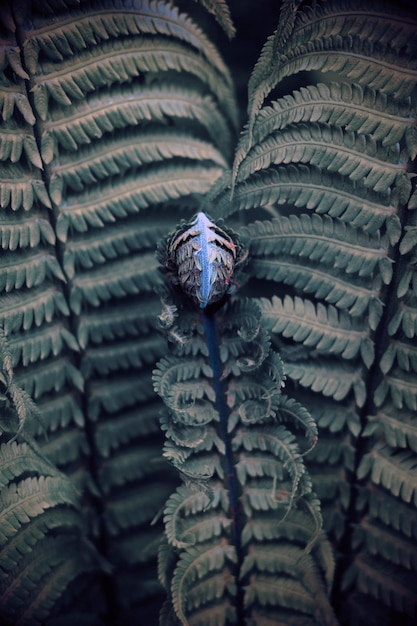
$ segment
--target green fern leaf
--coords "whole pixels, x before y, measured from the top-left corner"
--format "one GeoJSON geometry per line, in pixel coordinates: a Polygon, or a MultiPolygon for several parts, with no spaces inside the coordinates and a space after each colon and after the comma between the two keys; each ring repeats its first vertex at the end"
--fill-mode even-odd
{"type": "Polygon", "coordinates": [[[77,331],[77,339],[80,345],[84,350],[90,343],[98,344],[126,337],[134,337],[147,333],[155,327],[155,320],[160,309],[160,304],[149,296],[137,299],[137,307],[133,308],[130,304],[123,303],[113,307],[109,310],[95,309],[83,314],[79,317],[79,321],[77,331]]]}
{"type": "Polygon", "coordinates": [[[301,262],[297,260],[288,260],[285,256],[281,257],[277,255],[274,259],[257,259],[252,261],[250,268],[253,275],[259,277],[294,286],[299,289],[303,289],[307,293],[314,293],[316,298],[323,299],[341,309],[345,309],[354,317],[362,315],[369,307],[375,308],[380,316],[381,310],[378,300],[378,292],[369,288],[369,284],[359,279],[351,281],[344,275],[328,268],[324,271],[321,267],[301,262]]]}
{"type": "Polygon", "coordinates": [[[417,507],[417,473],[415,467],[415,455],[409,451],[402,451],[395,453],[387,446],[379,451],[375,450],[364,457],[358,472],[359,478],[371,472],[371,479],[374,484],[378,485],[380,484],[388,490],[395,496],[407,503],[412,503],[417,507]]]}
{"type": "Polygon", "coordinates": [[[18,532],[21,526],[29,522],[31,518],[41,515],[45,509],[63,504],[69,503],[75,506],[78,499],[75,489],[65,477],[51,476],[37,478],[25,478],[17,484],[12,484],[2,490],[0,494],[1,506],[1,527],[0,540],[2,544],[18,532]]]}
{"type": "Polygon", "coordinates": [[[384,191],[403,177],[405,169],[405,158],[400,155],[397,147],[382,148],[367,135],[359,135],[343,131],[338,127],[331,127],[325,124],[299,124],[270,135],[266,140],[252,148],[240,166],[237,181],[243,180],[255,172],[275,164],[296,162],[307,163],[350,177],[353,181],[360,180],[365,186],[377,191],[384,191]]]}
{"type": "Polygon", "coordinates": [[[192,46],[208,59],[220,73],[231,81],[228,69],[215,47],[200,28],[185,13],[180,13],[177,7],[160,2],[142,0],[126,10],[115,2],[109,2],[106,6],[115,10],[93,11],[91,5],[82,6],[76,20],[65,23],[65,29],[62,28],[62,23],[58,22],[55,28],[44,29],[36,24],[34,29],[30,34],[29,44],[26,49],[25,61],[32,72],[35,72],[40,50],[52,60],[58,62],[74,54],[74,50],[81,51],[99,42],[128,35],[163,35],[176,38],[192,46]]]}
{"type": "Polygon", "coordinates": [[[186,613],[188,602],[186,599],[191,587],[198,581],[209,574],[211,578],[218,573],[222,572],[222,577],[219,581],[221,585],[220,589],[216,591],[215,597],[220,597],[224,596],[226,590],[233,592],[234,583],[232,577],[230,577],[230,582],[227,582],[231,569],[236,561],[236,556],[234,547],[225,543],[223,544],[217,541],[197,547],[192,547],[182,554],[174,572],[171,587],[172,600],[175,611],[178,617],[183,623],[187,623],[186,613]]]}
{"type": "Polygon", "coordinates": [[[300,363],[287,363],[286,367],[288,376],[293,379],[298,381],[301,385],[313,391],[322,393],[325,397],[331,397],[338,401],[345,399],[352,390],[354,393],[355,399],[358,406],[363,406],[366,398],[366,390],[365,385],[359,373],[353,372],[345,367],[340,366],[337,362],[331,362],[315,363],[304,362],[300,363]]]}
{"type": "MultiPolygon", "coordinates": [[[[106,132],[137,125],[141,122],[150,121],[165,122],[166,118],[195,120],[206,130],[214,144],[226,155],[230,149],[232,135],[231,130],[216,106],[210,95],[200,95],[194,88],[173,86],[169,84],[163,87],[157,86],[142,89],[139,93],[131,87],[111,90],[111,96],[104,94],[91,95],[71,106],[72,114],[70,120],[63,114],[56,113],[52,119],[45,122],[45,132],[44,139],[48,148],[47,153],[51,153],[49,146],[51,139],[69,151],[76,151],[79,146],[101,137],[106,132]]],[[[33,96],[37,97],[36,90],[33,96]]]]}
{"type": "Polygon", "coordinates": [[[255,258],[261,256],[269,257],[277,252],[281,254],[298,256],[320,262],[322,266],[326,265],[343,270],[348,274],[357,273],[361,276],[371,275],[377,263],[386,282],[389,283],[392,277],[391,264],[387,257],[387,242],[383,242],[378,235],[372,236],[341,222],[313,214],[312,216],[306,215],[277,218],[271,221],[256,222],[249,226],[247,236],[250,241],[250,252],[255,258]]]}
{"type": "Polygon", "coordinates": [[[2,318],[5,334],[30,329],[33,325],[40,326],[44,323],[50,323],[56,314],[69,315],[69,310],[65,298],[62,292],[58,291],[55,286],[45,281],[41,287],[33,288],[28,291],[22,290],[2,295],[2,318]]]}
{"type": "Polygon", "coordinates": [[[72,154],[63,156],[59,165],[54,168],[54,176],[60,177],[72,188],[78,191],[82,190],[85,185],[92,184],[109,176],[124,173],[127,169],[158,161],[168,162],[168,159],[191,159],[195,162],[202,161],[210,161],[223,168],[228,165],[221,152],[208,142],[190,136],[184,132],[169,130],[162,130],[158,132],[151,132],[141,129],[140,133],[132,131],[125,135],[121,133],[115,138],[88,146],[78,152],[76,156],[72,154]]]}
{"type": "Polygon", "coordinates": [[[397,531],[401,532],[405,536],[415,540],[417,537],[417,520],[415,514],[415,509],[414,505],[405,503],[394,496],[380,489],[376,489],[371,492],[369,500],[369,511],[371,516],[380,520],[386,525],[391,527],[397,531]]]}
{"type": "Polygon", "coordinates": [[[271,302],[265,299],[261,300],[262,314],[271,331],[293,339],[326,354],[339,354],[345,359],[353,359],[360,354],[366,366],[370,367],[374,357],[374,348],[368,332],[345,313],[332,306],[327,307],[319,303],[315,306],[310,300],[304,300],[298,297],[292,298],[286,295],[283,301],[274,296],[271,302]]]}
{"type": "Polygon", "coordinates": [[[151,291],[155,286],[155,274],[156,262],[153,254],[146,254],[140,255],[140,260],[136,257],[126,259],[122,257],[121,259],[93,269],[80,275],[74,280],[70,300],[71,309],[76,314],[80,313],[83,304],[87,303],[96,307],[114,297],[120,298],[129,294],[137,294],[143,291],[151,291]],[[139,266],[141,270],[137,271],[139,266]]]}
{"type": "Polygon", "coordinates": [[[119,449],[130,442],[135,440],[139,441],[146,436],[155,434],[159,432],[158,407],[149,402],[139,410],[135,409],[118,414],[115,420],[102,421],[97,424],[96,433],[96,440],[98,451],[103,458],[108,458],[112,452],[119,449]]]}
{"type": "Polygon", "coordinates": [[[112,181],[108,186],[101,185],[99,189],[89,190],[77,196],[75,201],[70,203],[60,212],[57,223],[57,236],[63,242],[67,241],[68,229],[72,228],[79,232],[86,232],[90,227],[101,228],[105,224],[114,222],[116,219],[137,214],[142,210],[150,206],[168,201],[172,202],[183,196],[187,196],[191,194],[203,194],[207,189],[212,181],[221,173],[217,167],[168,166],[144,172],[141,176],[129,176],[120,181],[112,181]]]}

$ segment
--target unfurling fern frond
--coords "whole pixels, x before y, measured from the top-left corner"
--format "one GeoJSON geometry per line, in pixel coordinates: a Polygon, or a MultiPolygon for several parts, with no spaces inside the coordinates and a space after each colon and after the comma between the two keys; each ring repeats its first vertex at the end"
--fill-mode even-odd
{"type": "MultiPolygon", "coordinates": [[[[320,535],[321,514],[312,492],[311,481],[305,469],[302,452],[292,430],[306,435],[311,449],[317,441],[317,427],[306,409],[281,393],[285,378],[283,365],[277,353],[271,350],[268,336],[262,328],[260,312],[253,302],[245,300],[229,301],[215,313],[219,305],[208,300],[203,303],[190,292],[193,309],[184,298],[178,300],[179,311],[175,321],[180,332],[187,335],[188,342],[175,348],[175,356],[162,359],[154,373],[154,386],[170,411],[160,419],[167,438],[164,453],[179,471],[184,482],[166,502],[164,517],[168,545],[160,553],[160,579],[164,581],[176,615],[182,624],[225,623],[247,620],[254,624],[263,622],[257,613],[289,609],[300,619],[304,612],[324,624],[336,624],[335,618],[327,599],[326,584],[322,578],[320,555],[327,541],[320,535]],[[311,576],[309,583],[307,574],[300,585],[301,572],[288,563],[298,559],[308,559],[311,576]],[[291,525],[299,523],[305,528],[301,545],[290,530],[291,525]]],[[[223,246],[228,234],[210,222],[212,238],[198,242],[195,231],[201,226],[198,219],[168,240],[178,251],[182,242],[195,242],[194,255],[201,254],[201,265],[196,261],[200,274],[190,270],[184,281],[173,272],[181,272],[181,258],[174,267],[171,259],[169,276],[188,294],[186,281],[194,281],[197,286],[204,285],[208,264],[214,262],[214,254],[209,254],[210,246],[223,246]]],[[[324,569],[326,581],[331,577],[328,562],[324,569]]]]}

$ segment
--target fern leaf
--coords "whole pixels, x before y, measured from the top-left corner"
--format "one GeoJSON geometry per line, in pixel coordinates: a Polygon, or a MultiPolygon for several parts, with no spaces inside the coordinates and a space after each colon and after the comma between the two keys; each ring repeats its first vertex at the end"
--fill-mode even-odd
{"type": "Polygon", "coordinates": [[[365,555],[356,557],[353,574],[356,578],[358,587],[361,592],[375,598],[380,601],[383,599],[384,604],[412,618],[415,614],[416,605],[415,600],[414,587],[417,581],[415,575],[411,574],[405,570],[392,565],[381,559],[365,555]]]}
{"type": "Polygon", "coordinates": [[[44,30],[41,24],[34,24],[35,28],[30,33],[30,37],[26,52],[25,59],[31,71],[34,72],[40,51],[54,61],[62,61],[65,57],[72,56],[74,51],[81,51],[101,41],[106,41],[130,35],[163,35],[176,38],[194,47],[202,55],[210,61],[217,70],[231,82],[228,69],[216,48],[204,33],[187,14],[180,13],[176,6],[157,1],[142,0],[130,6],[128,11],[114,2],[109,2],[105,5],[111,10],[95,10],[92,4],[81,6],[76,20],[65,23],[65,29],[59,20],[54,27],[44,30]]]}
{"type": "Polygon", "coordinates": [[[54,245],[55,241],[55,234],[49,222],[39,215],[32,211],[30,217],[14,214],[8,215],[4,212],[0,221],[0,247],[5,250],[13,251],[20,248],[24,248],[28,247],[33,248],[37,247],[41,242],[54,245]]]}
{"type": "Polygon", "coordinates": [[[301,207],[337,218],[356,227],[362,227],[369,232],[373,232],[382,226],[386,220],[395,214],[395,199],[383,192],[377,193],[363,186],[359,180],[355,182],[336,173],[327,172],[316,167],[296,164],[285,165],[257,172],[244,182],[237,185],[234,191],[234,200],[231,204],[229,197],[224,195],[218,201],[218,212],[226,216],[238,209],[248,209],[260,206],[269,207],[288,203],[297,207],[301,207]]]}
{"type": "Polygon", "coordinates": [[[382,405],[388,393],[396,409],[402,409],[404,406],[413,411],[417,411],[417,385],[413,376],[405,373],[397,367],[394,370],[385,376],[375,391],[374,400],[377,407],[382,405]]]}
{"type": "Polygon", "coordinates": [[[140,264],[137,257],[126,259],[124,258],[94,269],[81,275],[73,281],[73,288],[70,300],[71,309],[78,315],[84,302],[96,307],[114,297],[120,298],[129,294],[135,294],[145,291],[151,291],[155,286],[155,272],[156,264],[153,253],[140,255],[140,264]],[[141,271],[138,271],[138,266],[141,266],[141,271]]]}
{"type": "MultiPolygon", "coordinates": [[[[40,72],[36,78],[36,92],[46,92],[46,98],[52,97],[64,106],[69,106],[72,102],[82,99],[88,91],[117,82],[126,82],[139,75],[147,72],[160,73],[174,71],[184,76],[189,73],[197,77],[202,83],[206,83],[212,93],[218,100],[225,114],[230,115],[233,126],[237,124],[234,98],[228,83],[212,66],[204,57],[175,40],[168,40],[155,36],[151,38],[136,38],[105,42],[95,45],[88,50],[55,65],[47,64],[40,68],[40,72]]],[[[45,103],[43,101],[40,113],[44,112],[45,103]]]]}
{"type": "Polygon", "coordinates": [[[115,305],[109,310],[93,310],[80,316],[77,331],[77,338],[80,345],[84,350],[90,343],[97,344],[127,337],[136,337],[140,335],[148,333],[155,325],[155,320],[160,308],[160,304],[155,300],[149,297],[143,298],[138,298],[137,301],[138,306],[134,308],[129,304],[123,304],[115,305]]]}
{"type": "Polygon", "coordinates": [[[57,356],[61,353],[63,346],[67,346],[73,351],[78,352],[78,346],[74,336],[62,325],[56,324],[52,326],[45,325],[40,329],[25,333],[24,337],[12,338],[11,343],[15,358],[17,364],[19,360],[24,367],[39,360],[43,360],[52,355],[57,356]]]}
{"type": "Polygon", "coordinates": [[[387,403],[377,411],[376,415],[369,418],[369,424],[371,428],[377,427],[382,432],[387,444],[393,448],[409,448],[417,453],[417,430],[414,421],[414,415],[412,411],[404,410],[399,411],[391,404],[387,403]]]}
{"type": "Polygon", "coordinates": [[[116,536],[121,534],[128,529],[144,524],[148,526],[154,516],[159,512],[162,505],[169,495],[173,486],[163,482],[153,481],[153,484],[141,487],[128,494],[114,493],[108,504],[104,517],[107,529],[111,536],[116,536]]]}
{"type": "Polygon", "coordinates": [[[151,336],[147,338],[141,337],[140,340],[107,345],[103,347],[91,347],[87,349],[84,355],[81,366],[81,372],[85,378],[90,378],[93,373],[97,373],[103,376],[107,375],[117,370],[124,370],[134,368],[140,368],[147,364],[152,364],[163,355],[163,344],[160,337],[156,336],[151,336]]]}
{"type": "Polygon", "coordinates": [[[405,536],[415,540],[417,536],[417,522],[415,514],[415,506],[404,502],[392,495],[379,489],[376,489],[371,492],[369,500],[369,509],[370,515],[378,520],[380,520],[386,525],[391,527],[397,531],[401,532],[405,536]]]}
{"type": "Polygon", "coordinates": [[[123,173],[128,169],[157,161],[163,161],[167,163],[169,159],[191,159],[195,162],[202,161],[211,161],[220,167],[226,168],[227,163],[222,153],[210,143],[197,138],[192,137],[184,132],[169,130],[162,130],[158,132],[151,132],[141,129],[140,133],[132,131],[124,136],[121,131],[116,138],[111,138],[107,141],[86,146],[75,155],[63,155],[59,164],[54,169],[54,176],[60,177],[73,189],[82,190],[85,186],[106,178],[110,175],[117,175],[123,173]]]}
{"type": "Polygon", "coordinates": [[[126,224],[117,224],[113,227],[108,225],[105,232],[90,231],[67,244],[63,261],[64,270],[69,278],[73,278],[75,274],[75,267],[88,269],[104,263],[109,260],[120,258],[134,252],[155,249],[156,243],[161,236],[166,233],[166,228],[156,225],[141,229],[134,228],[132,222],[126,221],[126,224]]]}
{"type": "MultiPolygon", "coordinates": [[[[44,146],[41,151],[49,161],[51,153],[50,145],[51,139],[68,151],[75,151],[79,146],[101,137],[104,133],[150,121],[165,122],[166,118],[181,120],[182,119],[194,120],[206,130],[214,144],[226,155],[230,149],[232,135],[228,125],[219,111],[213,99],[208,95],[200,95],[195,89],[174,87],[169,84],[165,87],[156,86],[143,89],[139,92],[127,87],[118,90],[113,89],[110,96],[103,94],[89,96],[79,103],[71,105],[72,114],[70,119],[63,115],[55,114],[54,118],[45,122],[45,132],[43,136],[44,146]]],[[[34,96],[39,98],[38,91],[34,91],[34,96]]]]}
{"type": "Polygon", "coordinates": [[[98,417],[104,411],[108,414],[112,414],[133,406],[135,403],[148,401],[153,395],[149,376],[145,374],[133,376],[123,375],[125,376],[113,376],[101,383],[97,382],[92,383],[91,392],[89,399],[88,414],[91,420],[96,421],[98,417]]]}
{"type": "Polygon", "coordinates": [[[19,531],[20,527],[32,518],[42,514],[45,509],[67,503],[76,505],[77,497],[75,489],[65,477],[50,476],[37,478],[25,478],[16,485],[12,483],[9,487],[5,487],[0,494],[1,504],[1,530],[0,539],[2,544],[19,531]]]}
{"type": "Polygon", "coordinates": [[[292,255],[317,261],[324,265],[344,270],[348,274],[357,273],[361,276],[371,275],[378,262],[386,283],[390,282],[392,274],[390,261],[386,258],[387,254],[387,242],[383,242],[378,235],[372,236],[338,221],[333,220],[326,216],[313,215],[306,215],[277,218],[271,221],[256,222],[248,227],[248,238],[251,242],[250,251],[254,257],[273,255],[276,251],[286,255],[292,255]]]}
{"type": "Polygon", "coordinates": [[[180,558],[173,575],[171,587],[171,591],[174,609],[179,619],[184,623],[188,623],[186,616],[187,606],[188,602],[186,601],[191,585],[200,580],[210,573],[210,578],[214,576],[218,572],[223,574],[220,590],[215,593],[215,597],[220,597],[224,595],[226,589],[232,590],[233,586],[233,580],[232,576],[227,584],[229,570],[236,561],[236,557],[234,548],[226,543],[222,544],[217,541],[213,544],[207,544],[203,546],[189,548],[180,558]]]}
{"type": "Polygon", "coordinates": [[[380,484],[396,496],[407,503],[412,503],[417,507],[417,475],[415,467],[415,455],[409,451],[401,451],[396,453],[386,446],[380,451],[375,450],[364,457],[357,474],[361,477],[371,472],[371,481],[378,486],[380,484]]]}
{"type": "Polygon", "coordinates": [[[354,317],[362,315],[368,307],[374,307],[381,312],[378,300],[378,292],[369,288],[368,284],[359,279],[351,282],[346,276],[329,269],[324,270],[319,266],[292,260],[287,260],[284,256],[271,259],[254,259],[251,264],[251,273],[259,278],[264,278],[278,282],[282,282],[303,290],[307,293],[314,293],[316,298],[323,299],[341,309],[345,309],[354,317]]]}
{"type": "Polygon", "coordinates": [[[193,194],[203,194],[214,179],[221,173],[217,167],[205,167],[192,166],[168,167],[147,172],[139,177],[135,176],[127,177],[117,184],[113,181],[107,186],[100,186],[100,190],[94,189],[78,195],[75,202],[70,203],[60,212],[57,223],[57,235],[60,240],[66,242],[68,234],[68,229],[72,228],[79,232],[86,232],[91,226],[101,228],[105,224],[113,222],[117,219],[136,214],[152,205],[169,201],[173,202],[179,198],[193,194]]]}
{"type": "Polygon", "coordinates": [[[384,191],[404,176],[405,166],[405,158],[400,156],[397,148],[381,148],[367,135],[358,135],[343,131],[338,127],[334,128],[324,124],[299,124],[271,135],[263,142],[254,146],[240,166],[237,183],[257,171],[268,168],[272,164],[299,162],[312,164],[332,172],[337,172],[354,180],[360,180],[365,186],[377,191],[384,191]]]}
{"type": "Polygon", "coordinates": [[[18,372],[16,377],[18,384],[22,386],[25,392],[36,399],[40,398],[43,394],[51,391],[58,392],[64,387],[66,383],[82,392],[84,383],[83,379],[78,369],[67,358],[60,356],[53,360],[40,361],[33,365],[30,369],[18,372]]]}
{"type": "Polygon", "coordinates": [[[368,368],[372,363],[374,356],[374,348],[368,332],[345,313],[332,306],[327,307],[320,303],[315,306],[310,300],[304,300],[298,297],[293,299],[288,296],[281,300],[275,296],[270,303],[267,299],[261,299],[261,304],[263,316],[272,332],[279,333],[305,345],[327,354],[339,354],[345,359],[354,359],[359,353],[368,368]]]}
{"type": "Polygon", "coordinates": [[[159,432],[158,407],[149,402],[138,410],[125,411],[118,414],[115,420],[102,421],[97,424],[96,435],[96,440],[98,451],[103,458],[108,458],[112,452],[135,440],[141,440],[144,436],[153,435],[159,432]]]}
{"type": "Polygon", "coordinates": [[[359,374],[339,365],[334,362],[330,363],[313,363],[304,362],[302,363],[287,363],[286,367],[288,376],[293,379],[298,381],[301,385],[313,391],[322,393],[325,397],[333,397],[335,400],[340,401],[347,397],[350,392],[354,392],[355,399],[358,406],[362,406],[366,398],[366,389],[363,381],[359,374]]]}
{"type": "Polygon", "coordinates": [[[148,446],[143,449],[123,450],[122,454],[116,454],[102,464],[98,473],[98,477],[100,485],[104,493],[108,494],[115,488],[120,488],[134,481],[148,477],[165,466],[165,464],[161,458],[159,446],[148,446]]]}
{"type": "MultiPolygon", "coordinates": [[[[330,82],[329,84],[320,83],[304,87],[290,95],[284,96],[267,107],[263,107],[258,113],[250,135],[248,129],[241,137],[235,156],[233,170],[236,177],[240,164],[247,154],[251,145],[263,142],[267,136],[292,124],[307,122],[343,126],[346,130],[362,134],[369,134],[377,141],[381,141],[384,146],[391,145],[399,141],[405,136],[411,140],[412,129],[414,124],[414,116],[411,108],[404,104],[389,98],[380,92],[355,84],[330,82]]],[[[409,155],[413,159],[414,151],[410,142],[409,155]]]]}
{"type": "Polygon", "coordinates": [[[44,323],[50,323],[56,314],[69,315],[69,310],[64,295],[53,285],[45,281],[41,287],[32,288],[28,290],[23,289],[2,295],[2,318],[4,329],[6,333],[16,332],[20,330],[28,330],[33,326],[40,326],[44,323]]]}
{"type": "Polygon", "coordinates": [[[27,472],[27,467],[30,465],[32,471],[44,476],[56,476],[60,473],[43,458],[37,454],[25,443],[12,442],[0,445],[0,453],[2,472],[0,476],[0,488],[2,489],[10,483],[23,475],[27,472]]]}

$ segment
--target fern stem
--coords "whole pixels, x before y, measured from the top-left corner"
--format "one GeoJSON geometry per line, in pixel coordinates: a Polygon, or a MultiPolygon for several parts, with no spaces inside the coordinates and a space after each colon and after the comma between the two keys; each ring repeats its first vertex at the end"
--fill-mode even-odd
{"type": "Polygon", "coordinates": [[[219,340],[215,315],[204,310],[202,314],[206,341],[209,352],[209,360],[213,373],[214,387],[216,398],[216,404],[220,418],[220,426],[222,437],[225,447],[225,455],[226,477],[230,500],[230,514],[232,522],[232,537],[237,556],[237,565],[236,584],[237,588],[236,599],[236,605],[237,625],[243,624],[243,591],[239,583],[239,574],[243,558],[241,536],[241,526],[239,510],[238,482],[235,467],[230,434],[228,430],[228,420],[229,412],[226,400],[226,396],[221,378],[222,371],[219,347],[219,340]]]}

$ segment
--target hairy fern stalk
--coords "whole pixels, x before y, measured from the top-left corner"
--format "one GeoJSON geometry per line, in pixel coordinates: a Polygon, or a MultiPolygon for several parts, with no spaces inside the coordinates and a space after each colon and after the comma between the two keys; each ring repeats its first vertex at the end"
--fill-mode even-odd
{"type": "MultiPolygon", "coordinates": [[[[416,425],[417,399],[416,156],[417,29],[415,7],[407,0],[283,0],[276,30],[267,40],[249,79],[247,122],[238,140],[238,114],[230,72],[208,35],[213,14],[230,38],[235,30],[224,0],[203,0],[193,19],[167,0],[47,0],[19,3],[8,0],[0,6],[0,363],[0,622],[9,625],[157,624],[161,604],[161,624],[325,625],[338,621],[345,626],[400,626],[417,619],[417,448],[416,425]],[[205,213],[225,233],[230,225],[249,246],[246,266],[224,242],[219,254],[227,269],[209,275],[217,294],[213,305],[205,288],[174,296],[179,316],[169,301],[161,307],[162,279],[154,249],[181,220],[205,213]],[[228,264],[241,263],[246,281],[235,294],[228,264]],[[168,411],[152,389],[152,372],[159,361],[154,381],[168,411]],[[168,343],[159,330],[166,325],[168,343]]],[[[178,246],[189,243],[180,226],[178,246]]]]}

